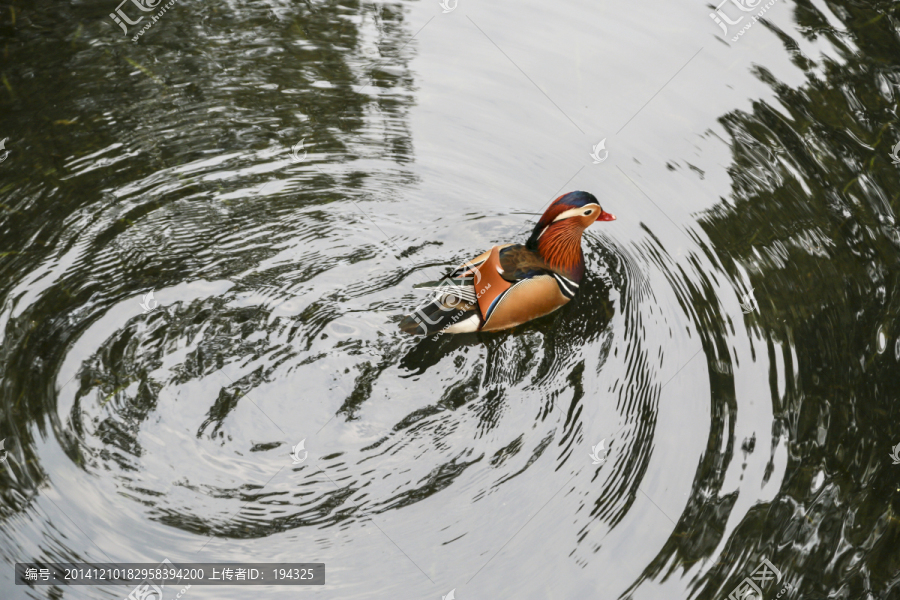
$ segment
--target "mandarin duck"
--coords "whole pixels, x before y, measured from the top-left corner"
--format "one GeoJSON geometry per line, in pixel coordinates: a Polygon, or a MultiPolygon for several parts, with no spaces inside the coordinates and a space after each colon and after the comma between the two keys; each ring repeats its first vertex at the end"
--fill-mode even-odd
{"type": "Polygon", "coordinates": [[[538,221],[525,245],[512,243],[496,246],[459,266],[438,281],[420,285],[415,287],[437,288],[431,298],[400,322],[400,330],[410,334],[438,334],[504,330],[551,313],[566,304],[576,295],[586,270],[581,245],[582,234],[593,222],[616,220],[615,216],[604,211],[592,194],[580,190],[562,195],[553,202],[538,221]]]}

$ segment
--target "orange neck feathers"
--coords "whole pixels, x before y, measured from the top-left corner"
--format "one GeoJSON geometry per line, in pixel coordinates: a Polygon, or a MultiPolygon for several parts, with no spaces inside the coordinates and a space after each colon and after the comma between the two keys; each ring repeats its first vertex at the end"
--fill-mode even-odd
{"type": "Polygon", "coordinates": [[[527,247],[538,252],[545,262],[555,270],[576,282],[580,282],[583,276],[585,268],[583,255],[581,247],[581,239],[584,229],[579,223],[572,220],[566,219],[543,227],[539,224],[528,243],[527,247]]]}

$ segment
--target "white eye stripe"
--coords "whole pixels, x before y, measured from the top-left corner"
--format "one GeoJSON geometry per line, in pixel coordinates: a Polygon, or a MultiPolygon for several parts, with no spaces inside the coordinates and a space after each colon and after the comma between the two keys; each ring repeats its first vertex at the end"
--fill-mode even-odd
{"type": "Polygon", "coordinates": [[[582,207],[572,209],[565,211],[556,217],[553,221],[554,223],[560,220],[576,216],[584,216],[584,212],[588,210],[593,208],[600,209],[599,205],[595,204],[588,204],[582,207]]]}

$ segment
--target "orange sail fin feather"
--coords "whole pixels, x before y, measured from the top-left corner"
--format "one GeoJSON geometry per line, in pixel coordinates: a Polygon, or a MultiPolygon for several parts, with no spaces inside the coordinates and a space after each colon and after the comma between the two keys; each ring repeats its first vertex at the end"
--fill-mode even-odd
{"type": "Polygon", "coordinates": [[[500,250],[498,246],[494,246],[488,257],[478,269],[481,276],[479,282],[475,284],[476,295],[482,318],[487,320],[492,304],[511,287],[511,283],[502,277],[503,272],[499,257],[500,250]]]}
{"type": "Polygon", "coordinates": [[[560,196],[550,205],[536,225],[526,244],[507,244],[496,246],[451,271],[440,283],[432,296],[401,321],[400,328],[406,333],[424,335],[502,330],[510,328],[553,312],[570,301],[577,294],[585,269],[581,240],[584,229],[598,221],[613,221],[616,217],[603,210],[594,196],[586,192],[576,191],[560,196]]]}

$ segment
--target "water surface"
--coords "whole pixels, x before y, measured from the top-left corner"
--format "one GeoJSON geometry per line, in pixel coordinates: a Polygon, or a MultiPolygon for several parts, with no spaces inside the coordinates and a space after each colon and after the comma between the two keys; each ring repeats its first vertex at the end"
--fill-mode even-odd
{"type": "MultiPolygon", "coordinates": [[[[895,4],[778,1],[735,42],[711,19],[708,5],[507,2],[395,3],[180,0],[134,43],[109,17],[114,2],[15,2],[0,17],[0,133],[10,154],[0,165],[0,433],[10,454],[0,466],[0,587],[4,598],[122,598],[125,587],[15,587],[11,564],[24,561],[325,562],[327,586],[301,589],[192,586],[189,598],[273,598],[300,592],[326,598],[540,598],[724,598],[766,558],[782,573],[764,592],[768,600],[789,583],[787,598],[900,598],[897,505],[900,471],[888,455],[900,440],[895,407],[898,391],[898,165],[893,164],[900,70],[895,4]],[[589,271],[577,300],[549,316],[507,332],[423,339],[403,335],[396,324],[423,297],[412,288],[495,244],[523,240],[552,198],[575,189],[591,191],[618,220],[593,226],[582,242],[589,271]],[[599,164],[589,154],[602,139],[609,155],[599,164]],[[296,465],[290,454],[302,440],[308,457],[296,465]]],[[[733,21],[743,13],[731,3],[722,9],[733,21]]]]}

